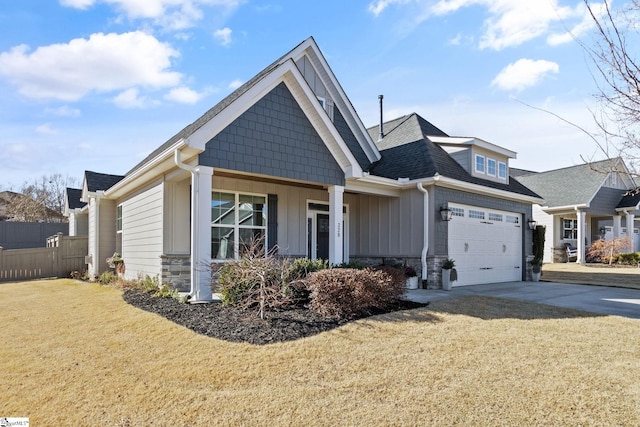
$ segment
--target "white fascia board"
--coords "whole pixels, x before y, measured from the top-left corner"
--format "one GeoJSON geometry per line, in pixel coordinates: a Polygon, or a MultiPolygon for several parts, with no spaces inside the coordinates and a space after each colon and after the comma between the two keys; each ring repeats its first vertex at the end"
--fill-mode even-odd
{"type": "MultiPolygon", "coordinates": [[[[298,61],[301,57],[306,55],[309,59],[316,72],[316,75],[320,77],[324,85],[332,94],[336,103],[345,108],[355,123],[350,123],[357,127],[361,137],[356,136],[369,160],[373,162],[380,160],[381,156],[377,147],[367,131],[361,120],[322,53],[312,37],[310,37],[291,52],[291,57],[294,61],[298,61]],[[318,72],[321,66],[329,80],[329,83],[323,79],[323,73],[318,72]],[[315,55],[309,55],[307,50],[311,50],[315,55]],[[362,145],[363,139],[366,144],[362,145]]],[[[345,120],[349,123],[349,118],[345,116],[345,120]]]]}
{"type": "Polygon", "coordinates": [[[323,141],[343,170],[348,178],[361,176],[362,170],[351,152],[322,107],[316,100],[315,95],[291,58],[273,70],[208,122],[193,133],[189,138],[189,146],[204,151],[206,143],[222,131],[280,83],[284,82],[320,136],[324,136],[323,141]]]}
{"type": "Polygon", "coordinates": [[[180,139],[159,154],[140,168],[136,170],[108,189],[104,193],[105,197],[113,199],[120,197],[143,183],[158,176],[160,174],[165,172],[168,168],[159,169],[158,166],[169,159],[173,158],[175,150],[187,147],[187,140],[180,139]]]}
{"type": "Polygon", "coordinates": [[[498,153],[512,159],[517,159],[517,153],[513,151],[497,145],[475,137],[453,137],[431,136],[427,136],[431,141],[438,144],[461,145],[469,145],[474,146],[498,153]]]}
{"type": "Polygon", "coordinates": [[[589,208],[591,206],[587,203],[583,204],[567,205],[553,207],[543,206],[542,209],[545,212],[551,214],[560,212],[575,211],[577,210],[589,208]]]}
{"type": "Polygon", "coordinates": [[[377,183],[358,180],[354,181],[350,180],[345,183],[345,191],[350,192],[392,197],[400,197],[402,190],[398,186],[394,186],[382,183],[377,183]]]}

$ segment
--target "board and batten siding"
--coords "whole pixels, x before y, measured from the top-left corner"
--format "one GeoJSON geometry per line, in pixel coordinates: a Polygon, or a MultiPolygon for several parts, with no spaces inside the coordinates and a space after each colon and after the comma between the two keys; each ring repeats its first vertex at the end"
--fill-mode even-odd
{"type": "Polygon", "coordinates": [[[368,195],[357,195],[358,205],[354,223],[356,243],[351,255],[357,257],[419,257],[423,247],[424,196],[417,190],[407,190],[402,192],[400,198],[368,195]]]}
{"type": "MultiPolygon", "coordinates": [[[[122,206],[122,233],[121,237],[122,247],[122,256],[125,262],[126,272],[124,276],[128,279],[134,279],[140,276],[159,276],[161,272],[161,256],[163,252],[163,182],[158,182],[119,202],[122,206]]],[[[115,218],[115,211],[112,218],[115,218]]]]}

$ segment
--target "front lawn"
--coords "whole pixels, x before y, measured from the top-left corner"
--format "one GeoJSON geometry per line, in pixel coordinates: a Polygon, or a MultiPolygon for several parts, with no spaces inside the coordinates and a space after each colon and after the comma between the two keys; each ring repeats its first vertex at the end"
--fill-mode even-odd
{"type": "Polygon", "coordinates": [[[438,301],[425,308],[392,313],[351,322],[330,331],[299,340],[267,345],[235,343],[202,336],[161,317],[126,304],[120,290],[67,280],[0,284],[2,334],[0,349],[0,417],[29,417],[32,425],[183,425],[364,425],[640,425],[640,321],[591,314],[546,306],[480,297],[438,301]]]}

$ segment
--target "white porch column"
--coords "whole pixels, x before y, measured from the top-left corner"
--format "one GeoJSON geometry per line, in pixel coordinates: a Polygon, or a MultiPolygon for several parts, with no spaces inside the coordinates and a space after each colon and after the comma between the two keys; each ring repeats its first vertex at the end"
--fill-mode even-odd
{"type": "Polygon", "coordinates": [[[343,220],[343,202],[344,186],[332,186],[328,188],[329,194],[329,225],[330,229],[329,240],[329,265],[335,265],[343,262],[343,243],[344,239],[343,220]]]}
{"type": "Polygon", "coordinates": [[[619,238],[621,233],[621,215],[617,215],[613,216],[613,238],[619,238]]]}
{"type": "Polygon", "coordinates": [[[629,239],[631,247],[630,246],[629,252],[634,252],[635,250],[635,242],[634,225],[635,215],[627,210],[626,215],[626,222],[627,236],[629,239]]]}
{"type": "Polygon", "coordinates": [[[191,201],[191,285],[191,302],[207,302],[212,300],[211,279],[209,264],[211,260],[211,199],[213,168],[206,166],[197,166],[192,170],[191,201]]]}
{"type": "Polygon", "coordinates": [[[577,256],[576,263],[584,264],[585,260],[585,245],[586,217],[586,212],[579,210],[577,212],[577,256]]]}

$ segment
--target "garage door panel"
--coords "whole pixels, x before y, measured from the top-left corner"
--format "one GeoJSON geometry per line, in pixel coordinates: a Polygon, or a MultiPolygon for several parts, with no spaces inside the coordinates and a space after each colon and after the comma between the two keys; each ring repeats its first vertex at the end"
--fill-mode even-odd
{"type": "Polygon", "coordinates": [[[449,204],[461,209],[457,212],[464,212],[464,216],[454,216],[449,224],[449,257],[456,260],[456,269],[458,273],[458,281],[453,283],[454,287],[475,284],[521,280],[522,270],[522,230],[519,222],[520,214],[462,205],[449,204]]]}

